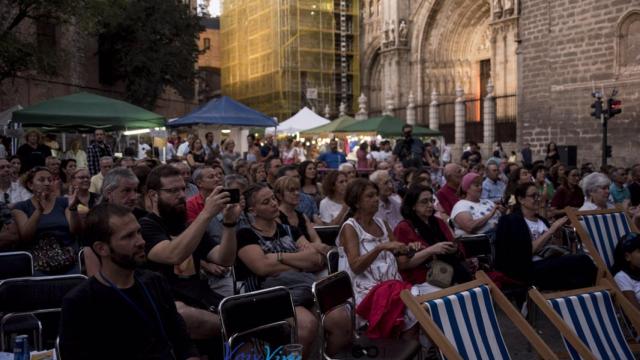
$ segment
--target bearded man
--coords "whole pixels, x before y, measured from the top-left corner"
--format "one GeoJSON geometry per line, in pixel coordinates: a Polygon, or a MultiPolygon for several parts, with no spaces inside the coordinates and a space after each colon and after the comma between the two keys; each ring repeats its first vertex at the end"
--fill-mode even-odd
{"type": "Polygon", "coordinates": [[[186,186],[179,170],[169,165],[162,165],[152,170],[148,175],[146,185],[147,191],[146,196],[151,206],[150,213],[140,220],[142,238],[144,238],[149,268],[163,274],[170,284],[175,299],[178,312],[183,316],[192,339],[205,340],[220,336],[220,318],[215,314],[222,297],[210,289],[207,282],[200,275],[200,264],[202,260],[226,267],[233,266],[237,250],[235,228],[241,209],[240,204],[229,204],[230,197],[228,192],[223,192],[221,186],[216,187],[204,201],[204,208],[187,227],[186,198],[185,194],[186,186]],[[207,227],[213,218],[222,211],[224,230],[219,244],[212,242],[210,237],[205,234],[207,227]]]}

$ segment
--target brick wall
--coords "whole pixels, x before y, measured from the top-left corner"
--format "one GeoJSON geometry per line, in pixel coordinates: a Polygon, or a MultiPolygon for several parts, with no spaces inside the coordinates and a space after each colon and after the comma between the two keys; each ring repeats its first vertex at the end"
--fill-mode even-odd
{"type": "Polygon", "coordinates": [[[625,14],[634,9],[640,10],[640,0],[522,0],[520,24],[520,61],[521,68],[519,96],[519,142],[530,142],[534,150],[540,155],[548,142],[553,141],[559,144],[578,146],[578,163],[589,161],[600,165],[602,133],[599,122],[590,116],[592,81],[608,95],[615,86],[620,92],[618,98],[623,101],[623,113],[610,120],[608,141],[613,148],[613,158],[608,162],[616,165],[627,166],[640,160],[639,116],[640,106],[640,72],[620,73],[616,68],[618,23],[625,14]]]}

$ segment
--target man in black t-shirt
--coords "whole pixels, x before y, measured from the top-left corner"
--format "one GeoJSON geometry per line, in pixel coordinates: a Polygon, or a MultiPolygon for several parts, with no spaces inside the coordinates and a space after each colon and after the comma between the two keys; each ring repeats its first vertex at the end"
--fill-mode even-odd
{"type": "Polygon", "coordinates": [[[144,241],[139,233],[140,227],[130,209],[119,205],[101,204],[91,210],[86,219],[86,231],[91,234],[91,248],[101,258],[101,268],[97,274],[70,292],[63,301],[61,317],[60,348],[64,360],[97,360],[128,359],[161,360],[198,360],[198,354],[188,335],[184,321],[178,313],[166,281],[158,274],[137,268],[145,262],[144,241]]]}
{"type": "Polygon", "coordinates": [[[220,327],[218,316],[214,312],[222,298],[210,289],[207,282],[200,277],[200,261],[205,260],[221,266],[230,267],[235,262],[236,250],[235,226],[241,211],[239,204],[228,205],[230,197],[228,192],[222,192],[222,187],[217,187],[205,200],[204,208],[190,225],[186,226],[186,212],[185,183],[179,171],[170,165],[162,165],[152,170],[147,177],[147,197],[151,204],[150,213],[140,220],[141,232],[146,244],[146,250],[149,261],[149,268],[163,274],[171,286],[179,313],[183,316],[193,339],[207,339],[219,335],[220,327]],[[223,231],[220,244],[216,245],[204,234],[209,223],[219,212],[223,213],[223,231]]]}

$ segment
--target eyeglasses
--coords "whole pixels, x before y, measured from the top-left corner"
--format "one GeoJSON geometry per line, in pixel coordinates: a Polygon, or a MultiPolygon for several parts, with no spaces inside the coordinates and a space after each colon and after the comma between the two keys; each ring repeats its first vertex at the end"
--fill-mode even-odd
{"type": "Polygon", "coordinates": [[[164,191],[170,194],[175,195],[177,194],[186,192],[186,187],[179,187],[175,188],[162,188],[158,190],[163,191],[164,191]]]}
{"type": "Polygon", "coordinates": [[[528,194],[524,197],[529,197],[535,199],[533,200],[538,200],[540,199],[540,195],[539,193],[536,193],[532,194],[528,194]]]}

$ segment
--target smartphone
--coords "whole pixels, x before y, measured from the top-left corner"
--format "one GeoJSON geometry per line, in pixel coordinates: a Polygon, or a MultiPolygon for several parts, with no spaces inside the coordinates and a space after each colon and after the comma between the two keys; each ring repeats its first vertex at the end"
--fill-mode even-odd
{"type": "Polygon", "coordinates": [[[223,189],[223,192],[225,192],[229,193],[230,197],[230,199],[229,203],[232,204],[239,203],[240,201],[240,193],[239,189],[234,189],[228,188],[230,189],[223,189]]]}

